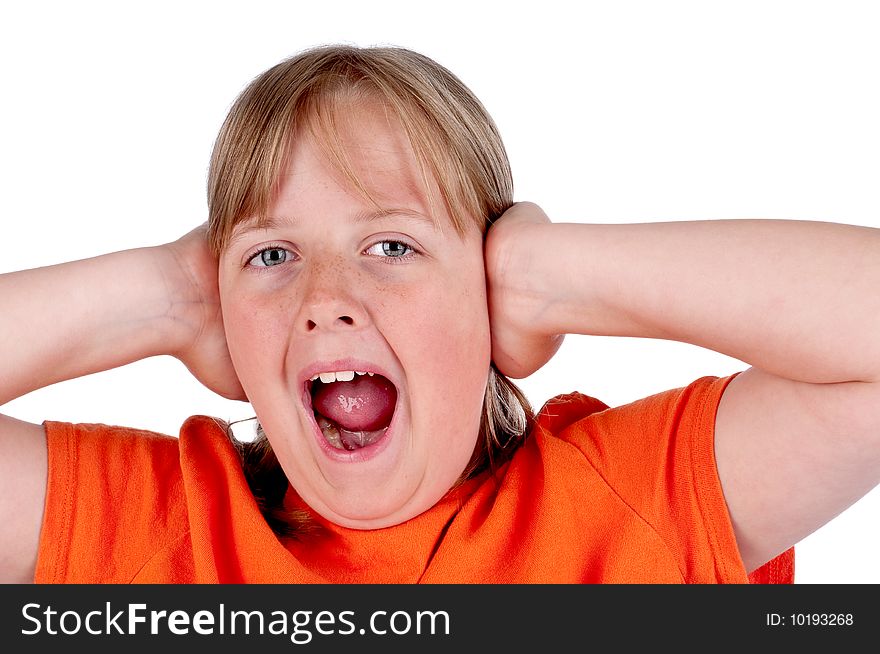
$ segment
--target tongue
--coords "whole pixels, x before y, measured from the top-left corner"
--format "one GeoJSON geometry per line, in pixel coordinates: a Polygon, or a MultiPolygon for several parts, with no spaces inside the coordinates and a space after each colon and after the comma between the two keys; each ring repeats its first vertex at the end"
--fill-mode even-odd
{"type": "Polygon", "coordinates": [[[396,401],[396,390],[393,384],[383,376],[377,375],[372,376],[362,375],[349,382],[338,381],[327,384],[315,382],[317,388],[313,397],[313,408],[323,416],[334,422],[343,429],[354,432],[372,431],[382,429],[390,423],[396,401]]]}

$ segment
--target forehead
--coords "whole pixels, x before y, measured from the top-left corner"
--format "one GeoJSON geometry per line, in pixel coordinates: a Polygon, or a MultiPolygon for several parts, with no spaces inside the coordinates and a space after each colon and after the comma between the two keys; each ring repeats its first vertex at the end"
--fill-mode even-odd
{"type": "Polygon", "coordinates": [[[395,115],[377,103],[369,103],[344,111],[336,111],[331,121],[315,118],[300,127],[293,135],[281,174],[277,180],[271,204],[263,216],[242,216],[233,228],[229,245],[251,231],[295,223],[314,214],[309,208],[324,209],[344,202],[347,216],[357,223],[369,223],[388,216],[406,217],[440,231],[454,226],[448,207],[435,176],[417,157],[406,131],[395,115]]]}
{"type": "Polygon", "coordinates": [[[338,105],[324,113],[312,114],[293,135],[289,152],[286,175],[309,175],[332,178],[342,187],[352,183],[360,190],[378,196],[387,195],[389,200],[406,194],[420,200],[438,189],[437,181],[421,162],[401,121],[394,112],[383,103],[375,101],[360,101],[338,105]]]}

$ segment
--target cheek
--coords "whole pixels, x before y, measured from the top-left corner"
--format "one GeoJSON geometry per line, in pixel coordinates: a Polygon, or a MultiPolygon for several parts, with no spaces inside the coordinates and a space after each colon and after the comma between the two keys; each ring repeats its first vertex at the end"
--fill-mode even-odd
{"type": "Polygon", "coordinates": [[[254,298],[241,297],[233,301],[227,301],[223,306],[223,317],[228,349],[236,370],[243,384],[247,385],[257,383],[275,368],[280,370],[283,363],[283,357],[277,354],[286,346],[286,336],[289,332],[289,324],[285,318],[286,312],[282,311],[277,302],[267,303],[254,298]]]}
{"type": "Polygon", "coordinates": [[[412,375],[410,381],[458,402],[471,403],[472,396],[476,396],[474,402],[481,405],[486,376],[489,367],[491,347],[488,316],[483,277],[469,274],[466,278],[440,277],[448,283],[435,282],[386,296],[381,314],[393,318],[387,322],[394,332],[392,344],[405,345],[405,350],[401,349],[399,355],[408,359],[404,363],[412,375]]]}

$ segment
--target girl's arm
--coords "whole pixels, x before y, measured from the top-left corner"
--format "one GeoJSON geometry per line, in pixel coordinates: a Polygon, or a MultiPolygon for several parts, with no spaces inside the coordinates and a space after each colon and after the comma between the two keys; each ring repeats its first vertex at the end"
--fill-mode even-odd
{"type": "Polygon", "coordinates": [[[880,479],[880,230],[834,223],[769,220],[731,220],[611,225],[597,224],[550,224],[537,206],[526,203],[515,205],[489,233],[486,245],[495,362],[514,377],[528,376],[550,357],[565,333],[659,338],[687,342],[720,352],[752,365],[727,387],[716,416],[715,443],[718,470],[744,563],[751,571],[820,527],[869,491],[880,479]]]}
{"type": "MultiPolygon", "coordinates": [[[[225,343],[216,290],[216,264],[204,243],[204,228],[198,228],[176,242],[162,246],[130,250],[64,264],[0,275],[0,404],[53,383],[124,365],[147,357],[164,354],[176,356],[208,387],[229,398],[245,398],[231,365],[225,343]]],[[[45,434],[42,427],[0,415],[0,581],[29,581],[33,576],[47,477],[45,434]]]]}

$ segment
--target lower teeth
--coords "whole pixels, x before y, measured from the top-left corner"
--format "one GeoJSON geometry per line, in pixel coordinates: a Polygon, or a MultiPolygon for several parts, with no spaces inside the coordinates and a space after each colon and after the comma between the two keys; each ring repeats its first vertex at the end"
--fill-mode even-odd
{"type": "Polygon", "coordinates": [[[334,448],[341,449],[346,449],[341,440],[341,436],[336,425],[322,416],[316,414],[317,423],[325,438],[334,448]]]}
{"type": "Polygon", "coordinates": [[[335,423],[316,413],[316,420],[319,427],[325,438],[334,448],[344,450],[355,450],[375,442],[378,438],[371,439],[372,432],[365,432],[361,431],[355,432],[344,430],[344,435],[335,423]]]}

